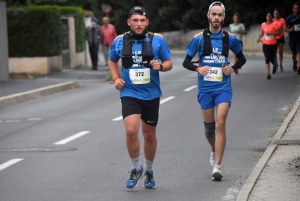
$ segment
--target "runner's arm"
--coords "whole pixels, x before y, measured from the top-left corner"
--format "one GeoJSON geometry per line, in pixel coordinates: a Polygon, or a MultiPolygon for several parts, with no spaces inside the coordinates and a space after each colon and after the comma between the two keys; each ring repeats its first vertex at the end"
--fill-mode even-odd
{"type": "Polygon", "coordinates": [[[241,51],[237,54],[236,55],[238,60],[237,61],[232,67],[235,71],[242,67],[246,62],[246,59],[242,51],[241,51]]]}
{"type": "Polygon", "coordinates": [[[113,61],[109,59],[108,60],[108,64],[109,68],[113,81],[115,81],[118,77],[119,79],[119,74],[118,61],[113,61]]]}
{"type": "Polygon", "coordinates": [[[184,67],[189,70],[192,71],[196,71],[198,67],[199,66],[196,66],[191,62],[193,57],[192,57],[188,55],[186,55],[186,57],[183,62],[183,67],[184,67]]]}
{"type": "Polygon", "coordinates": [[[162,64],[162,70],[160,71],[165,72],[171,70],[173,66],[172,60],[170,59],[163,61],[162,62],[161,66],[162,64]]]}

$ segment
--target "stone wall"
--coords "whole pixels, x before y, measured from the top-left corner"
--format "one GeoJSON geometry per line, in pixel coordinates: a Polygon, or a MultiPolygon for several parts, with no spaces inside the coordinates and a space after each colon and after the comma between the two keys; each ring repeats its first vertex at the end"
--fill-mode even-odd
{"type": "MultiPolygon", "coordinates": [[[[170,49],[179,50],[185,50],[186,47],[193,37],[194,35],[202,31],[204,29],[201,29],[197,30],[192,30],[187,32],[179,31],[167,32],[163,32],[161,33],[163,36],[167,41],[169,45],[170,49]]],[[[262,54],[262,43],[258,43],[256,42],[257,38],[261,31],[260,26],[262,25],[253,25],[248,29],[247,30],[247,35],[243,35],[243,50],[246,52],[254,53],[261,52],[262,54]]],[[[288,33],[285,33],[285,38],[286,44],[284,49],[286,54],[287,53],[291,53],[290,52],[288,44],[288,33]]],[[[224,31],[229,31],[229,27],[224,27],[224,31]]]]}

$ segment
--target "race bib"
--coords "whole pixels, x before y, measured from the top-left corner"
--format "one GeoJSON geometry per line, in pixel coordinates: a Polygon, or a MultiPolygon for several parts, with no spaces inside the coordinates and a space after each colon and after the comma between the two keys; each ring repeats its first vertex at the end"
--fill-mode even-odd
{"type": "Polygon", "coordinates": [[[274,35],[269,35],[267,36],[266,34],[265,38],[266,40],[270,40],[274,39],[274,35]]]}
{"type": "Polygon", "coordinates": [[[218,82],[222,82],[223,78],[223,72],[222,68],[218,67],[210,67],[210,69],[207,75],[205,76],[204,77],[204,81],[211,81],[218,82]]]}
{"type": "Polygon", "coordinates": [[[133,84],[145,84],[150,83],[150,69],[148,68],[144,69],[130,69],[129,72],[130,80],[131,80],[133,84]]]}
{"type": "Polygon", "coordinates": [[[294,27],[294,31],[300,31],[300,24],[295,24],[294,27]]]}

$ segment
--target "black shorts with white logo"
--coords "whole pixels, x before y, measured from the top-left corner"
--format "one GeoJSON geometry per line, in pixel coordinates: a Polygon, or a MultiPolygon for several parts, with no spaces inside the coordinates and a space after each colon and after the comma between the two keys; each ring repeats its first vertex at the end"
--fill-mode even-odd
{"type": "Polygon", "coordinates": [[[151,100],[142,100],[130,97],[121,97],[122,111],[122,113],[123,119],[130,115],[135,114],[141,114],[141,119],[147,124],[152,126],[156,126],[158,122],[159,110],[160,102],[160,98],[158,98],[151,100]]]}

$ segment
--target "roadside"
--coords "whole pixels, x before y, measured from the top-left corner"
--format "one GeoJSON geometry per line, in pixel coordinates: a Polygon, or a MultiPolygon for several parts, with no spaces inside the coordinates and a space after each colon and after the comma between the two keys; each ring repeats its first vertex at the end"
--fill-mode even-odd
{"type": "Polygon", "coordinates": [[[240,192],[236,201],[284,201],[282,200],[291,201],[299,200],[300,194],[300,151],[300,97],[299,96],[292,109],[281,125],[275,136],[248,178],[240,192]]]}
{"type": "MultiPolygon", "coordinates": [[[[237,201],[253,201],[262,200],[269,201],[293,200],[297,200],[300,196],[300,145],[300,95],[297,101],[277,132],[273,140],[260,159],[240,191],[237,201]]],[[[105,68],[103,64],[99,64],[99,71],[93,71],[88,67],[72,70],[66,70],[62,72],[57,72],[42,76],[26,79],[15,78],[8,81],[0,82],[0,109],[35,98],[79,87],[81,83],[90,82],[105,82],[110,73],[105,68]]],[[[264,57],[262,52],[244,52],[246,57],[264,57]]],[[[184,53],[184,50],[171,50],[172,53],[184,53]]],[[[290,54],[285,54],[283,58],[290,58],[290,54]]]]}
{"type": "Polygon", "coordinates": [[[7,81],[0,82],[0,109],[19,103],[32,99],[44,96],[63,91],[80,87],[80,83],[89,82],[104,82],[109,75],[109,71],[105,69],[104,65],[99,65],[99,71],[93,71],[89,68],[84,68],[72,70],[67,70],[60,72],[56,72],[41,76],[28,79],[22,78],[23,79],[18,78],[18,79],[13,78],[7,81]]]}

